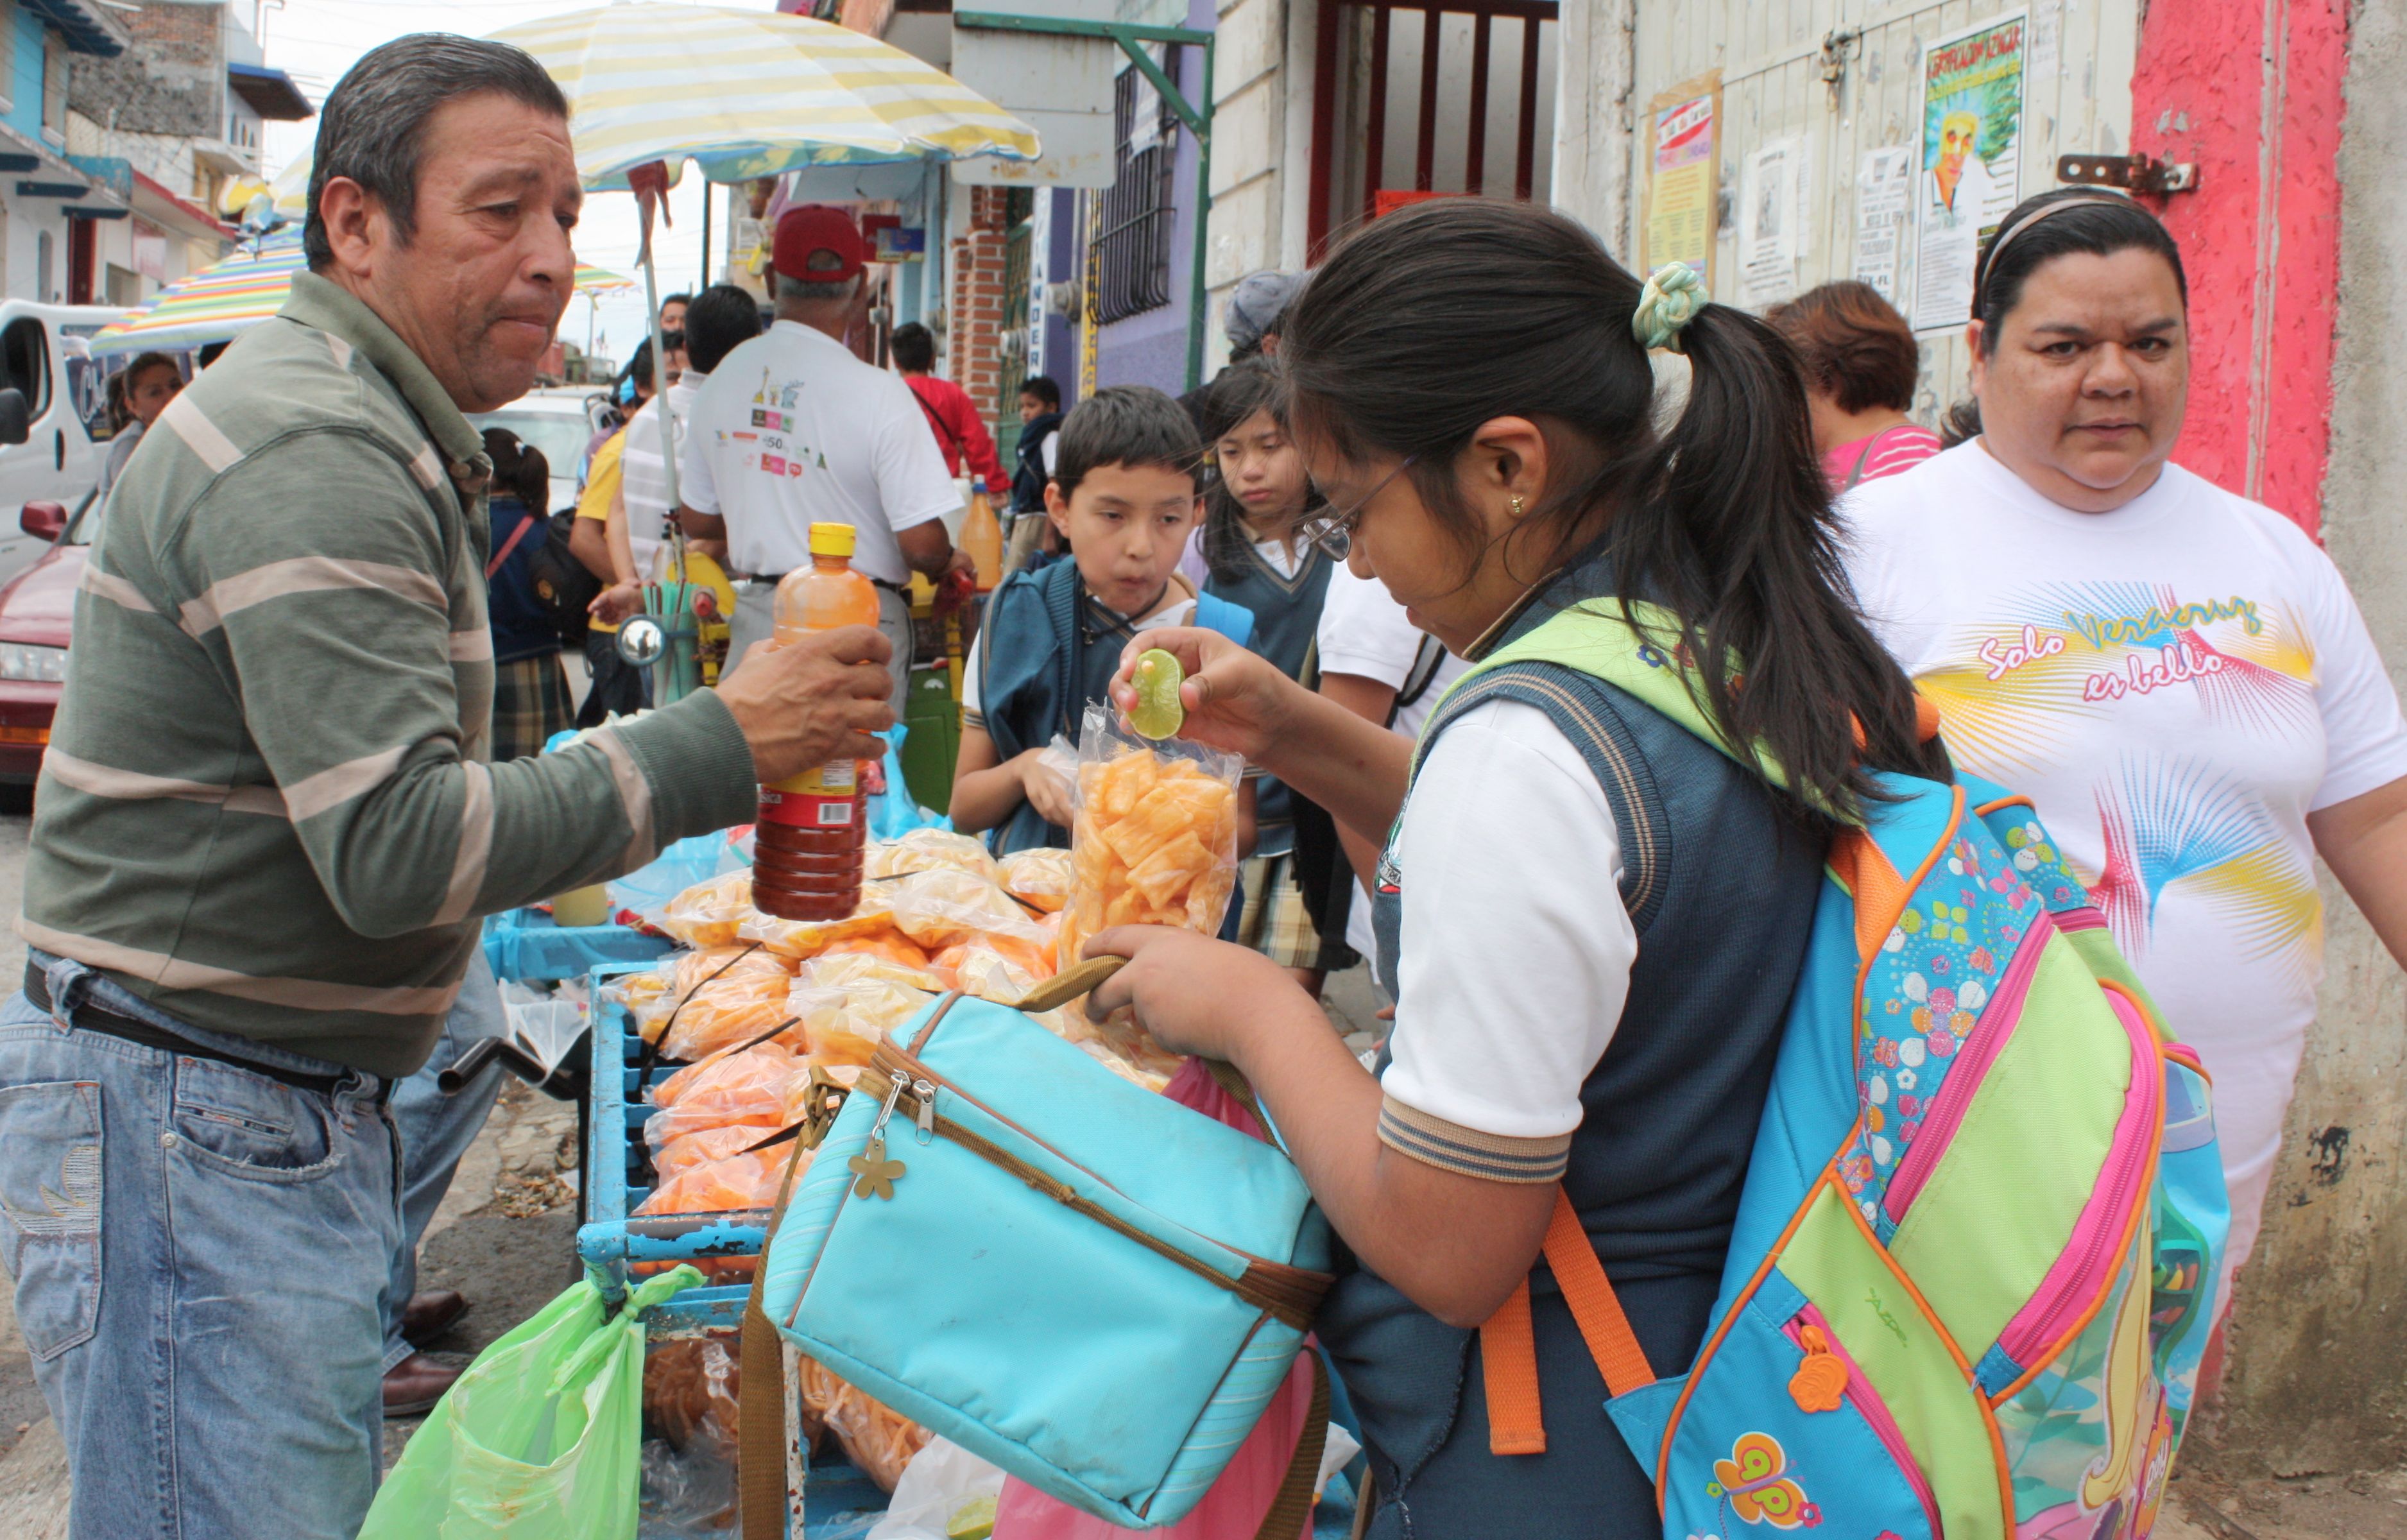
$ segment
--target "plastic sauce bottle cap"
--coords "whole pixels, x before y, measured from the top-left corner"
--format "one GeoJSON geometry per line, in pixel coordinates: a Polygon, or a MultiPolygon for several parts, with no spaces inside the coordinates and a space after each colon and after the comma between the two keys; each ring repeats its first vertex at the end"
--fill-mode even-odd
{"type": "Polygon", "coordinates": [[[808,546],[811,555],[850,557],[856,550],[857,531],[851,523],[838,521],[815,521],[810,525],[808,546]]]}

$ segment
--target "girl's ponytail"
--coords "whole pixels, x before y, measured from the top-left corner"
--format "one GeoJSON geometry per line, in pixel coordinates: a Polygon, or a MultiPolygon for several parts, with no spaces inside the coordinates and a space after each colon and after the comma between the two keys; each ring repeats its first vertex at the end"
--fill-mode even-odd
{"type": "Polygon", "coordinates": [[[1824,476],[1813,448],[1804,382],[1788,345],[1765,321],[1731,307],[1706,304],[1677,333],[1691,369],[1686,406],[1661,439],[1649,496],[1638,499],[1611,525],[1608,538],[1624,596],[1655,599],[1678,614],[1712,716],[1732,743],[1763,746],[1809,801],[1849,814],[1873,793],[1867,765],[1947,777],[1944,757],[1917,740],[1911,688],[1853,608],[1824,476]]]}

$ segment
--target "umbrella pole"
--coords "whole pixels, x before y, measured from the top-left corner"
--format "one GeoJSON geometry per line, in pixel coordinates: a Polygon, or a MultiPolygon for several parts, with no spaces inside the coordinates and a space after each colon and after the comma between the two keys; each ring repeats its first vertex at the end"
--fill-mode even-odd
{"type": "MultiPolygon", "coordinates": [[[[648,239],[642,253],[650,330],[654,350],[655,395],[657,402],[667,496],[671,506],[673,553],[680,578],[684,576],[684,549],[681,528],[674,524],[679,498],[674,429],[668,399],[665,334],[662,321],[656,266],[648,239]]],[[[664,706],[684,695],[689,659],[672,656],[670,666],[655,674],[668,698],[656,703],[664,706]]],[[[672,651],[690,648],[675,627],[664,627],[672,651]]]]}

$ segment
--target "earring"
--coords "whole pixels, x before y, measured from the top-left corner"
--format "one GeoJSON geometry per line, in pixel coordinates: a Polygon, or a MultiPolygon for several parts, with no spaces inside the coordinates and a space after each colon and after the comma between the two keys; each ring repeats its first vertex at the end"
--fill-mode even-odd
{"type": "Polygon", "coordinates": [[[1517,520],[1522,518],[1524,514],[1524,499],[1518,495],[1515,495],[1510,500],[1509,506],[1511,516],[1517,520]]]}

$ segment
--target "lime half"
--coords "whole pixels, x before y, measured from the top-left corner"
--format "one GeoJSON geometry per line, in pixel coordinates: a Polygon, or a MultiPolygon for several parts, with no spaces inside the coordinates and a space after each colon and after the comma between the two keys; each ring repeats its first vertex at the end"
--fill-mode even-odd
{"type": "Polygon", "coordinates": [[[998,1501],[994,1496],[982,1494],[970,1499],[948,1519],[946,1531],[947,1540],[990,1540],[998,1516],[998,1501]]]}
{"type": "Polygon", "coordinates": [[[1176,657],[1158,648],[1142,653],[1136,661],[1132,680],[1139,704],[1128,714],[1132,728],[1145,737],[1158,741],[1173,737],[1183,724],[1184,709],[1179,697],[1184,672],[1176,657]]]}

